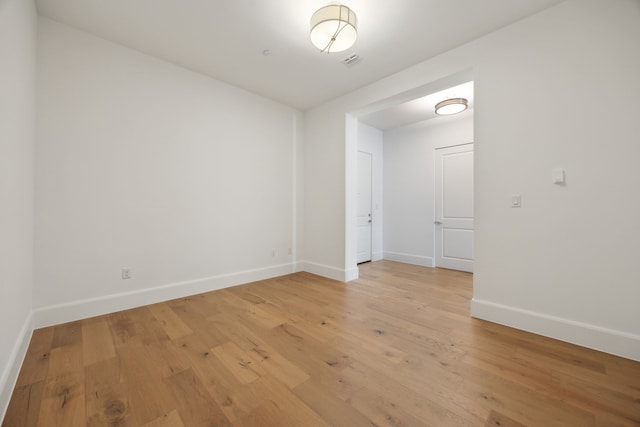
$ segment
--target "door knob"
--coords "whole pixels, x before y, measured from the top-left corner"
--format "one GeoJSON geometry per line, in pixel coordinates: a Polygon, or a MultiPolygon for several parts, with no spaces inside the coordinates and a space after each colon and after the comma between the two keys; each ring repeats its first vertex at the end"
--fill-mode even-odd
{"type": "Polygon", "coordinates": [[[440,221],[434,221],[434,224],[438,225],[442,225],[443,223],[440,221]]]}

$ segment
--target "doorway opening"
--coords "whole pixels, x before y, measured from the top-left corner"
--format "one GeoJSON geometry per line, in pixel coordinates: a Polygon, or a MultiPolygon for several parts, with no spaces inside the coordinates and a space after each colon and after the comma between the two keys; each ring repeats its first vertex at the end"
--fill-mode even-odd
{"type": "MultiPolygon", "coordinates": [[[[381,205],[379,217],[381,251],[379,258],[432,267],[438,266],[472,272],[472,266],[451,266],[446,263],[454,258],[471,261],[473,257],[472,230],[454,230],[449,227],[452,206],[444,208],[448,216],[436,216],[436,163],[437,151],[450,146],[459,146],[473,142],[473,84],[471,70],[462,72],[368,106],[347,115],[347,209],[346,246],[347,267],[357,268],[357,264],[365,261],[369,252],[367,236],[371,236],[365,224],[368,219],[363,215],[360,184],[361,154],[361,135],[378,132],[382,148],[380,170],[373,163],[371,174],[375,176],[377,172],[383,176],[380,183],[381,205]],[[421,104],[424,110],[425,98],[438,94],[431,102],[449,94],[464,84],[471,88],[468,110],[458,115],[436,117],[433,106],[427,108],[432,116],[426,118],[416,111],[421,104]],[[437,223],[444,219],[449,223],[444,227],[437,223]],[[436,239],[441,237],[443,241],[436,245],[436,239]],[[353,201],[349,211],[349,198],[353,201]],[[351,186],[348,179],[353,179],[351,186]]],[[[450,176],[446,182],[471,195],[471,202],[466,204],[473,211],[473,186],[468,184],[468,178],[473,176],[473,155],[461,155],[457,157],[447,157],[444,173],[450,175],[458,168],[465,173],[457,181],[450,176]]],[[[373,223],[375,227],[378,214],[373,210],[373,223]]]]}

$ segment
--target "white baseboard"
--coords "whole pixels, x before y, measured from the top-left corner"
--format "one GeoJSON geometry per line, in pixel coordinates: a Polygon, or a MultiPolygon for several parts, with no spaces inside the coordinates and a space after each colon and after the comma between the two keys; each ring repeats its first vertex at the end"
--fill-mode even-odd
{"type": "Polygon", "coordinates": [[[384,259],[394,261],[423,266],[430,267],[434,267],[433,257],[422,256],[409,254],[393,252],[384,252],[384,259]]]}
{"type": "MultiPolygon", "coordinates": [[[[0,376],[0,421],[4,419],[18,376],[20,370],[25,357],[32,334],[33,328],[32,314],[30,312],[21,329],[17,340],[13,346],[9,359],[0,376]]],[[[10,343],[5,344],[10,346],[10,343]]]]}
{"type": "Polygon", "coordinates": [[[296,271],[303,271],[343,282],[349,281],[358,278],[358,271],[357,267],[347,270],[307,261],[297,262],[296,271]]]}
{"type": "Polygon", "coordinates": [[[33,319],[34,328],[44,327],[110,313],[141,306],[201,293],[289,274],[295,270],[294,264],[283,264],[264,268],[250,270],[189,281],[176,283],[95,298],[74,301],[67,303],[42,307],[35,309],[33,319]]]}
{"type": "Polygon", "coordinates": [[[344,282],[348,282],[359,278],[359,270],[357,266],[354,267],[349,269],[345,269],[345,277],[344,282]]]}
{"type": "Polygon", "coordinates": [[[384,254],[381,252],[373,252],[372,255],[372,261],[376,261],[384,259],[384,254]]]}
{"type": "Polygon", "coordinates": [[[471,317],[482,319],[575,344],[630,359],[640,361],[640,336],[633,334],[610,329],[545,314],[503,305],[473,298],[471,306],[471,317]]]}

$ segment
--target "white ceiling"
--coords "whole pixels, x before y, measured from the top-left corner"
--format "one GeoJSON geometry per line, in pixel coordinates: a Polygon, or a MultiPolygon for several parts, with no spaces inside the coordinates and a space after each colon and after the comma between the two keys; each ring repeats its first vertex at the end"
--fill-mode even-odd
{"type": "Polygon", "coordinates": [[[358,16],[358,40],[351,50],[333,54],[322,54],[313,47],[308,36],[309,19],[315,10],[327,4],[329,0],[37,0],[38,11],[42,15],[112,41],[295,107],[304,110],[368,84],[493,31],[560,2],[562,0],[343,0],[342,3],[352,8],[358,16]],[[358,53],[363,60],[348,67],[339,62],[353,53],[358,53]]]}
{"type": "Polygon", "coordinates": [[[367,114],[358,116],[359,121],[382,130],[387,130],[440,117],[443,117],[435,114],[435,106],[437,103],[450,98],[467,98],[469,110],[473,108],[474,102],[473,81],[456,86],[405,102],[396,104],[384,109],[367,114]]]}

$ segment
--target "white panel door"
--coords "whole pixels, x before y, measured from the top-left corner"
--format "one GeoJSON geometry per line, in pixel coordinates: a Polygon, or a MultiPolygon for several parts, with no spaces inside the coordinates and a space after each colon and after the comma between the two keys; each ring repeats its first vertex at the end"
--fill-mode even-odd
{"type": "Polygon", "coordinates": [[[358,238],[357,244],[358,248],[357,257],[357,263],[371,261],[372,255],[372,218],[371,214],[372,198],[372,154],[358,151],[358,190],[357,194],[358,200],[357,222],[358,238]]]}
{"type": "Polygon", "coordinates": [[[473,187],[473,144],[465,144],[458,146],[436,149],[435,181],[436,185],[435,216],[435,260],[436,266],[450,269],[473,272],[473,250],[474,216],[473,187]]]}

